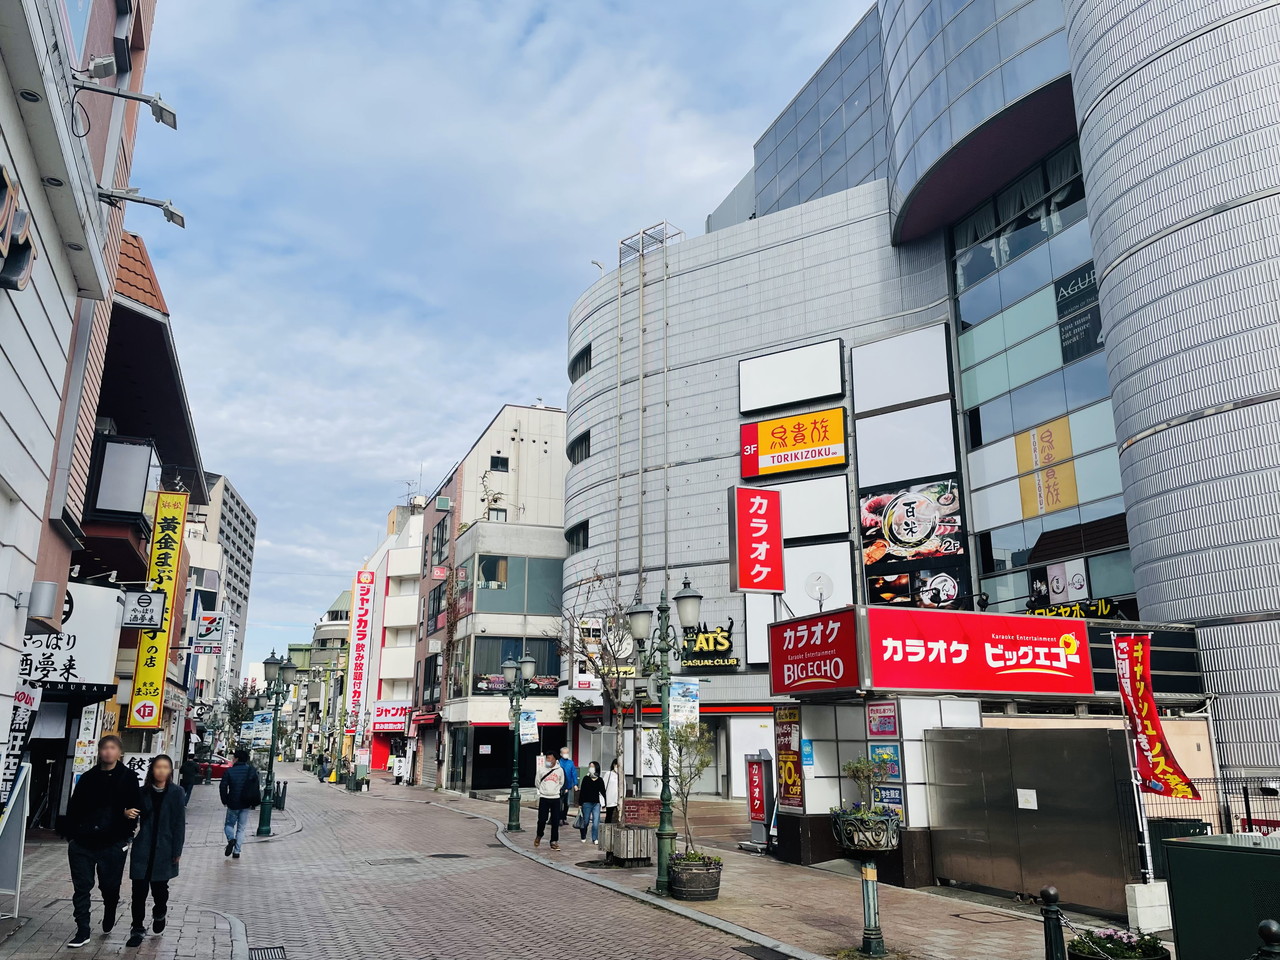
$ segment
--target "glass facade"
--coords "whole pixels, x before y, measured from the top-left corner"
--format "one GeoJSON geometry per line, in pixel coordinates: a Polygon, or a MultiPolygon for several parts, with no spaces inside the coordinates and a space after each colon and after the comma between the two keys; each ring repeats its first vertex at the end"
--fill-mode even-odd
{"type": "Polygon", "coordinates": [[[884,140],[883,83],[881,68],[880,19],[874,6],[838,47],[755,145],[755,210],[761,216],[884,177],[887,171],[884,140]]]}
{"type": "Polygon", "coordinates": [[[1062,0],[882,0],[886,101],[891,170],[898,192],[907,195],[926,171],[955,144],[1008,105],[1070,71],[1062,0]]]}
{"type": "Polygon", "coordinates": [[[973,514],[974,548],[982,590],[990,596],[992,610],[1010,612],[1104,597],[1121,600],[1119,611],[1136,618],[1120,477],[1084,195],[1074,143],[1024,174],[953,227],[953,279],[959,325],[960,404],[964,410],[973,514]]]}

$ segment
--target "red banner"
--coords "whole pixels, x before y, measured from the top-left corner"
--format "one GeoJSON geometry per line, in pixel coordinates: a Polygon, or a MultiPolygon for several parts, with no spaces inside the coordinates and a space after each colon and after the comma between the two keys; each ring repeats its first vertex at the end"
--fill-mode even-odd
{"type": "Polygon", "coordinates": [[[765,765],[763,761],[747,759],[749,821],[762,823],[766,822],[765,765]]]}
{"type": "Polygon", "coordinates": [[[855,608],[847,608],[833,612],[769,624],[769,647],[771,690],[773,696],[812,694],[859,690],[861,686],[858,675],[855,608]]]}
{"type": "Polygon", "coordinates": [[[1093,694],[1094,690],[1086,624],[1079,620],[873,606],[867,608],[869,652],[873,688],[881,690],[912,690],[1033,694],[1093,694]]]}
{"type": "Polygon", "coordinates": [[[731,542],[730,589],[742,592],[783,593],[785,586],[780,491],[755,488],[734,487],[729,489],[729,506],[731,542]]]}
{"type": "Polygon", "coordinates": [[[1137,770],[1141,791],[1180,798],[1200,799],[1198,792],[1188,779],[1169,748],[1158,713],[1150,680],[1150,635],[1113,635],[1119,688],[1136,745],[1137,770]]]}

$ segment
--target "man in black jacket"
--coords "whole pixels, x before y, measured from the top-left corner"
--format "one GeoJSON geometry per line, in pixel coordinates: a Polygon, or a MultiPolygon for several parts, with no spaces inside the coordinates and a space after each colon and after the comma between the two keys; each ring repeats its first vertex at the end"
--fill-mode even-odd
{"type": "Polygon", "coordinates": [[[102,929],[108,933],[114,926],[127,848],[135,828],[141,802],[139,783],[134,772],[121,763],[122,743],[118,736],[107,734],[99,740],[97,765],[81,775],[69,802],[64,831],[68,841],[68,854],[73,890],[73,908],[77,931],[67,946],[74,948],[82,946],[90,940],[90,907],[95,871],[104,906],[102,929]]]}
{"type": "Polygon", "coordinates": [[[261,790],[256,769],[249,764],[249,752],[241,747],[234,752],[234,764],[224,773],[220,785],[220,795],[222,803],[227,809],[225,818],[224,831],[227,841],[223,856],[240,857],[243,841],[251,810],[259,806],[261,802],[261,790]]]}

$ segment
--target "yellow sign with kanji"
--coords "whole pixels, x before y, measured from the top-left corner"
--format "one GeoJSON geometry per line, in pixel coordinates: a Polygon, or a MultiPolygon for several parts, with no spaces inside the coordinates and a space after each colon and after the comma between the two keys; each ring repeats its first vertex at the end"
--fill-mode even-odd
{"type": "Polygon", "coordinates": [[[160,492],[157,496],[150,551],[149,578],[156,590],[165,593],[164,614],[159,629],[140,630],[127,726],[136,729],[157,729],[161,727],[166,677],[166,667],[174,622],[173,613],[176,598],[180,597],[177,573],[180,564],[189,494],[160,492]]]}
{"type": "Polygon", "coordinates": [[[740,453],[741,476],[745,478],[824,467],[844,466],[848,460],[846,438],[845,411],[842,406],[813,412],[740,425],[741,448],[740,453]]]}
{"type": "Polygon", "coordinates": [[[1074,461],[1066,461],[1019,478],[1020,497],[1023,517],[1030,518],[1078,505],[1078,496],[1074,461]]]}

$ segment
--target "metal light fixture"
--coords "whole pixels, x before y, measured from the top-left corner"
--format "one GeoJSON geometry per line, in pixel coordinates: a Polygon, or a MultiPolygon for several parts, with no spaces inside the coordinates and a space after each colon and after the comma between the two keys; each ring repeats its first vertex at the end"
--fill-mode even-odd
{"type": "Polygon", "coordinates": [[[701,603],[703,596],[692,587],[690,579],[686,576],[683,581],[683,588],[673,597],[677,610],[678,618],[682,626],[687,629],[696,628],[700,622],[701,603]]]}
{"type": "Polygon", "coordinates": [[[501,670],[505,680],[509,688],[513,686],[520,668],[516,661],[509,658],[501,664],[501,670]]]}
{"type": "Polygon", "coordinates": [[[285,685],[292,685],[297,675],[297,667],[290,657],[280,666],[280,675],[285,685]]]}
{"type": "Polygon", "coordinates": [[[639,643],[643,643],[649,636],[652,623],[653,610],[643,603],[638,595],[626,612],[628,623],[632,638],[639,643]]]}
{"type": "Polygon", "coordinates": [[[171,200],[162,200],[141,196],[137,188],[129,188],[121,190],[98,187],[98,197],[102,201],[117,207],[121,201],[135,202],[160,208],[166,220],[180,227],[185,229],[185,218],[173,204],[171,200]]]}
{"type": "Polygon", "coordinates": [[[273,649],[270,656],[262,662],[264,674],[264,679],[268,685],[277,680],[282,662],[273,649]]]}
{"type": "MultiPolygon", "coordinates": [[[[177,112],[157,95],[138,93],[116,87],[107,87],[95,82],[76,79],[71,82],[76,89],[105,94],[148,104],[155,121],[176,130],[177,126],[177,112]]],[[[114,62],[110,67],[114,73],[114,62]]]]}
{"type": "Polygon", "coordinates": [[[531,655],[526,653],[519,662],[520,670],[522,678],[527,682],[532,680],[535,675],[537,663],[535,658],[531,655]]]}

